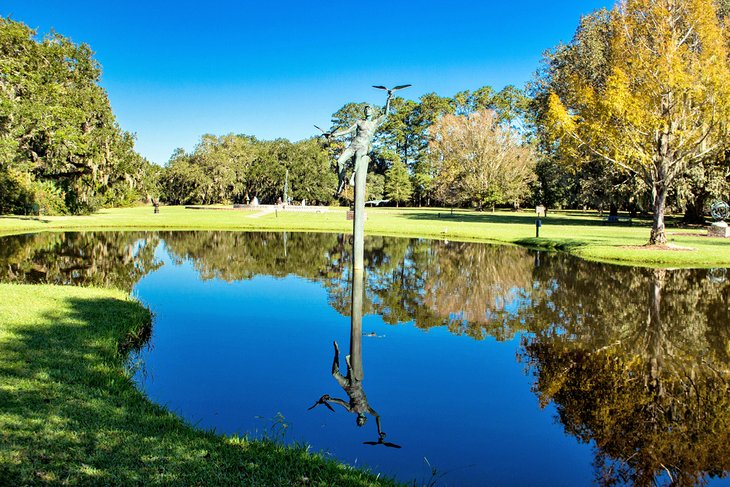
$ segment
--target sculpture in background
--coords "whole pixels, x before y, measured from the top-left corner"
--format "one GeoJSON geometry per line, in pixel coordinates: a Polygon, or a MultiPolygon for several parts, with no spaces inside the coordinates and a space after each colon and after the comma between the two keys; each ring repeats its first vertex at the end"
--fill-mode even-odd
{"type": "Polygon", "coordinates": [[[726,238],[730,237],[730,229],[725,221],[730,215],[730,206],[723,201],[717,201],[711,205],[711,215],[716,221],[708,227],[708,236],[713,237],[719,237],[726,238]]]}

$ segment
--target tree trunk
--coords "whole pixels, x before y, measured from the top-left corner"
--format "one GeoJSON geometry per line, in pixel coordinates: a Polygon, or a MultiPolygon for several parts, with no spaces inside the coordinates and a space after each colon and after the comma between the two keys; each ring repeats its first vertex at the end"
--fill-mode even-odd
{"type": "Polygon", "coordinates": [[[704,215],[703,208],[704,208],[706,199],[704,195],[697,195],[687,206],[684,213],[683,222],[689,224],[704,224],[706,221],[704,215]]]}
{"type": "Polygon", "coordinates": [[[666,245],[667,241],[664,222],[667,187],[664,180],[661,180],[654,183],[652,192],[654,201],[653,208],[654,211],[652,228],[649,241],[649,245],[666,245]]]}
{"type": "Polygon", "coordinates": [[[618,205],[614,203],[610,203],[609,212],[609,216],[619,217],[618,216],[618,205]]]}
{"type": "Polygon", "coordinates": [[[667,171],[674,161],[670,155],[670,129],[672,125],[670,116],[670,112],[672,104],[672,93],[662,94],[661,108],[663,119],[668,122],[665,129],[661,132],[657,131],[657,136],[656,140],[657,146],[657,152],[654,158],[654,162],[651,185],[652,190],[654,215],[652,228],[649,241],[649,245],[666,245],[667,241],[665,230],[664,216],[667,191],[670,183],[667,171]]]}

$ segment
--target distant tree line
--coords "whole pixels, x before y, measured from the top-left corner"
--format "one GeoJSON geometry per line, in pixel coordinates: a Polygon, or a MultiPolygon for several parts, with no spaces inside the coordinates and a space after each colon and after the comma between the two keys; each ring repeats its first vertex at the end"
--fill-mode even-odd
{"type": "MultiPolygon", "coordinates": [[[[487,86],[474,92],[463,91],[451,99],[431,93],[423,96],[417,101],[394,97],[391,115],[376,135],[368,177],[367,198],[373,200],[391,200],[393,205],[406,204],[424,205],[441,204],[473,205],[512,203],[517,205],[529,196],[536,158],[523,136],[528,100],[521,90],[510,86],[498,92],[487,86]],[[471,137],[470,145],[457,157],[445,147],[456,142],[455,137],[471,137]],[[458,183],[460,196],[454,200],[439,189],[458,183]],[[472,129],[458,135],[453,129],[460,123],[472,129]],[[484,167],[479,161],[492,163],[492,155],[500,160],[484,167]],[[469,151],[480,151],[474,160],[469,151]],[[481,171],[488,171],[487,177],[481,177],[481,171]]],[[[350,142],[346,140],[332,141],[315,137],[294,143],[284,139],[262,141],[250,136],[229,134],[224,136],[204,135],[191,153],[177,149],[159,177],[161,199],[174,204],[244,203],[255,197],[262,202],[274,202],[283,197],[285,184],[290,198],[328,204],[334,202],[337,185],[334,164],[337,154],[350,142]]],[[[333,114],[331,131],[346,128],[362,117],[366,103],[348,103],[333,114]]],[[[352,201],[352,188],[347,188],[339,198],[344,202],[352,201]]]]}
{"type": "Polygon", "coordinates": [[[255,196],[261,202],[274,202],[285,197],[284,192],[286,186],[288,198],[328,204],[333,201],[337,185],[337,177],[333,171],[329,154],[318,140],[310,139],[294,143],[284,139],[263,141],[251,136],[230,134],[224,136],[204,135],[192,152],[188,153],[181,149],[177,149],[159,177],[159,189],[162,199],[171,204],[249,203],[255,196]]]}

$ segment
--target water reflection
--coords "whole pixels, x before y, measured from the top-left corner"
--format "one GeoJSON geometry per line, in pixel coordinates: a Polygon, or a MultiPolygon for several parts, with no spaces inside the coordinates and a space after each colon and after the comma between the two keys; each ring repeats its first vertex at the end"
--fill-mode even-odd
{"type": "Polygon", "coordinates": [[[310,410],[319,404],[323,404],[332,411],[331,403],[341,406],[347,411],[356,415],[356,423],[359,428],[367,423],[367,413],[375,418],[378,438],[375,442],[369,441],[363,443],[370,445],[382,445],[395,448],[402,448],[398,445],[385,441],[386,433],[382,431],[381,416],[370,406],[363,388],[364,375],[362,357],[362,339],[363,293],[364,277],[362,269],[352,268],[351,276],[352,290],[351,301],[350,354],[346,356],[346,374],[342,375],[340,368],[340,351],[337,342],[333,341],[334,353],[331,374],[347,395],[348,401],[323,394],[310,410]]]}
{"type": "Polygon", "coordinates": [[[154,252],[160,240],[158,234],[145,232],[90,232],[86,233],[48,233],[2,237],[0,241],[0,280],[7,282],[30,283],[46,283],[64,285],[83,285],[113,287],[129,291],[145,275],[159,268],[161,264],[154,258],[154,252]]]}
{"type": "Polygon", "coordinates": [[[595,480],[602,485],[629,483],[639,485],[665,484],[690,485],[701,483],[708,477],[725,476],[730,466],[730,381],[728,326],[728,286],[702,271],[616,269],[613,273],[596,274],[600,267],[594,264],[576,262],[570,271],[556,259],[551,259],[549,266],[538,274],[541,287],[532,294],[537,298],[530,308],[534,336],[523,339],[523,356],[536,378],[534,389],[543,405],[554,402],[565,431],[583,441],[595,443],[595,480]]]}
{"type": "MultiPolygon", "coordinates": [[[[343,375],[338,347],[333,354],[332,375],[348,397],[321,396],[315,405],[342,408],[355,414],[359,425],[368,416],[374,417],[373,440],[364,444],[400,447],[385,440],[379,415],[365,397],[362,355],[362,315],[379,315],[386,324],[410,323],[425,331],[438,327],[477,340],[507,341],[520,336],[518,354],[534,377],[533,390],[542,406],[553,405],[565,433],[594,446],[595,481],[603,484],[700,483],[704,478],[725,476],[730,469],[730,285],[725,270],[650,270],[590,263],[559,254],[539,254],[514,247],[374,237],[365,241],[365,272],[356,280],[348,237],[334,234],[199,232],[128,233],[73,233],[7,237],[0,239],[0,279],[5,281],[103,285],[130,289],[138,279],[160,268],[154,250],[163,247],[174,262],[191,264],[203,279],[235,282],[258,276],[300,276],[324,285],[330,307],[351,318],[349,355],[343,375]]],[[[413,444],[399,434],[396,441],[411,449],[413,444]]]]}

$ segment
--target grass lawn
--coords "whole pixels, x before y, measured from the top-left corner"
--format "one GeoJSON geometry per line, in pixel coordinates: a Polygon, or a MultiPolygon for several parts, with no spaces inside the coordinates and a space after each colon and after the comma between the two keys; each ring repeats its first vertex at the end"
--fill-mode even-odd
{"type": "Polygon", "coordinates": [[[312,454],[301,446],[285,447],[272,441],[248,441],[242,438],[226,437],[194,429],[173,414],[147,400],[134,386],[124,367],[125,356],[150,332],[150,313],[120,291],[73,287],[0,284],[0,479],[2,485],[209,485],[285,486],[308,485],[388,485],[387,481],[312,454]]]}
{"type": "MultiPolygon", "coordinates": [[[[544,219],[539,238],[535,238],[535,217],[532,211],[517,212],[499,211],[495,213],[457,210],[452,215],[449,210],[424,208],[368,208],[365,234],[435,238],[439,239],[481,241],[524,245],[535,248],[566,251],[587,259],[635,265],[674,267],[709,267],[730,266],[730,240],[703,237],[705,230],[673,228],[674,219],[668,218],[670,244],[686,249],[676,250],[656,250],[641,248],[648,240],[651,224],[649,220],[635,219],[632,225],[606,225],[596,212],[552,212],[544,219]]],[[[182,207],[161,207],[161,214],[153,214],[151,206],[119,209],[107,209],[90,216],[44,217],[0,217],[0,235],[33,231],[166,229],[245,230],[249,231],[270,230],[351,232],[351,222],[345,220],[345,208],[333,208],[328,213],[280,212],[259,215],[257,211],[242,210],[224,211],[213,209],[193,210],[182,207]]]]}

